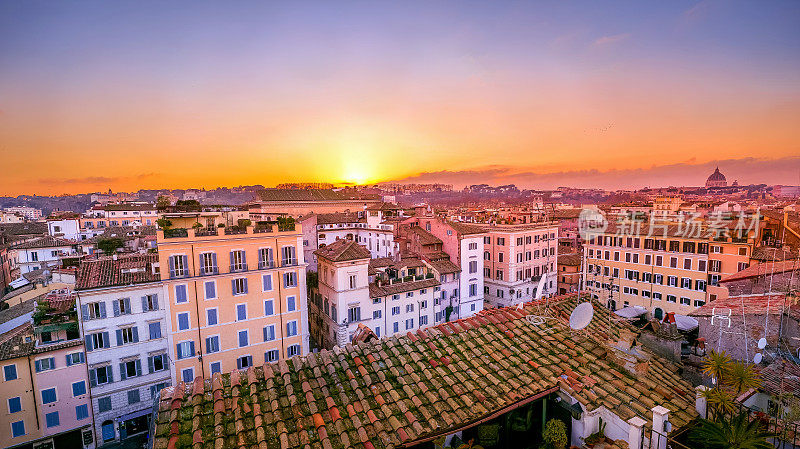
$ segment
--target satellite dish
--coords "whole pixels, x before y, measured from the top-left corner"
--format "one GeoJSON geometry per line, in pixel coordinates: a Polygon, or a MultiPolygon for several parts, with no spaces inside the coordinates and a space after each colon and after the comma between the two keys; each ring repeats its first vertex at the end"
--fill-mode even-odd
{"type": "Polygon", "coordinates": [[[543,274],[541,277],[539,282],[537,286],[536,294],[534,299],[537,300],[541,298],[544,295],[546,287],[546,275],[543,274]]]}
{"type": "Polygon", "coordinates": [[[754,355],[754,363],[757,364],[761,363],[763,357],[761,352],[754,355]]]}
{"type": "Polygon", "coordinates": [[[574,330],[580,330],[588,326],[592,319],[594,311],[591,302],[585,302],[578,305],[571,313],[569,323],[570,327],[574,330]]]}
{"type": "Polygon", "coordinates": [[[758,347],[759,349],[763,349],[766,347],[767,343],[766,339],[763,336],[758,342],[758,347]]]}

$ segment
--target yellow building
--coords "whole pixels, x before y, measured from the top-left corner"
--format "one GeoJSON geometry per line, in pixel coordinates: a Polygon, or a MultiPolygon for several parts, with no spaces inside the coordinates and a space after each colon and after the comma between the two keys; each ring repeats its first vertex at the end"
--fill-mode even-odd
{"type": "Polygon", "coordinates": [[[302,233],[299,225],[280,228],[277,224],[256,227],[236,228],[208,228],[196,233],[194,229],[173,229],[166,233],[159,229],[157,237],[161,275],[168,303],[167,318],[172,358],[175,362],[173,375],[176,380],[191,380],[198,376],[207,377],[216,372],[224,372],[308,353],[308,339],[305,265],[302,248],[302,233]]]}
{"type": "Polygon", "coordinates": [[[705,224],[695,232],[675,224],[657,225],[643,224],[624,229],[614,224],[603,232],[589,238],[584,247],[584,286],[593,296],[614,310],[629,306],[640,306],[645,308],[651,316],[660,319],[668,312],[685,315],[711,300],[727,296],[727,290],[719,285],[720,279],[747,267],[752,249],[756,243],[758,231],[751,231],[746,238],[734,238],[727,236],[714,237],[709,235],[705,224]]]}

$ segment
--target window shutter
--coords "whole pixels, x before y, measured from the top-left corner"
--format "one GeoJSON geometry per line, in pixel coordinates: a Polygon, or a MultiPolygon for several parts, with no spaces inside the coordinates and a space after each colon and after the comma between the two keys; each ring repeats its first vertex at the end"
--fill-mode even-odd
{"type": "Polygon", "coordinates": [[[175,262],[174,257],[177,257],[175,256],[170,256],[168,260],[169,260],[169,264],[170,278],[172,278],[176,277],[175,274],[175,262]]]}
{"type": "Polygon", "coordinates": [[[85,321],[89,320],[90,319],[89,314],[89,309],[87,304],[83,304],[81,307],[82,316],[82,320],[85,321]]]}
{"type": "Polygon", "coordinates": [[[84,363],[85,362],[84,355],[82,352],[78,352],[79,356],[80,363],[84,363]]]}
{"type": "Polygon", "coordinates": [[[263,330],[263,341],[268,341],[268,331],[267,327],[264,327],[263,330]]]}
{"type": "Polygon", "coordinates": [[[205,340],[206,349],[206,353],[210,353],[211,346],[210,342],[211,338],[209,337],[208,336],[205,340]]]}
{"type": "Polygon", "coordinates": [[[253,366],[252,360],[252,356],[247,356],[248,364],[248,366],[253,366]]]}
{"type": "Polygon", "coordinates": [[[123,344],[122,331],[123,330],[117,329],[116,332],[116,336],[117,346],[119,346],[123,344]]]}
{"type": "Polygon", "coordinates": [[[144,312],[148,311],[147,301],[147,297],[146,296],[142,296],[144,297],[141,297],[142,311],[144,312]]]}
{"type": "Polygon", "coordinates": [[[137,342],[139,341],[138,332],[138,326],[134,326],[132,329],[133,337],[133,342],[137,342]]]}
{"type": "Polygon", "coordinates": [[[190,356],[194,356],[195,354],[194,341],[191,341],[190,344],[190,356]]]}
{"type": "Polygon", "coordinates": [[[119,364],[120,370],[120,380],[125,380],[126,378],[126,372],[125,363],[121,363],[119,364]]]}
{"type": "Polygon", "coordinates": [[[123,299],[125,306],[125,308],[128,314],[129,314],[132,312],[130,302],[130,298],[125,298],[123,299]]]}
{"type": "Polygon", "coordinates": [[[107,373],[108,383],[113,383],[113,371],[111,365],[106,366],[106,368],[107,373]]]}
{"type": "Polygon", "coordinates": [[[206,282],[205,285],[205,290],[206,296],[207,298],[211,298],[215,296],[214,293],[214,286],[213,282],[206,282]]]}
{"type": "Polygon", "coordinates": [[[141,376],[142,374],[141,362],[138,358],[135,362],[137,376],[141,376]]]}
{"type": "Polygon", "coordinates": [[[242,266],[243,264],[246,268],[247,263],[246,260],[246,252],[244,251],[241,252],[242,260],[242,266]]]}
{"type": "Polygon", "coordinates": [[[40,360],[36,360],[35,363],[35,370],[36,372],[40,372],[41,370],[41,365],[40,360]]]}
{"type": "Polygon", "coordinates": [[[158,304],[158,295],[156,294],[154,294],[152,299],[154,300],[152,302],[153,306],[153,310],[157,310],[159,309],[158,304]]]}
{"type": "Polygon", "coordinates": [[[110,347],[110,340],[109,333],[107,332],[103,332],[103,343],[104,343],[103,347],[106,348],[110,347]]]}
{"type": "Polygon", "coordinates": [[[89,371],[89,375],[90,385],[91,387],[95,387],[97,385],[96,376],[96,371],[97,370],[93,369],[89,371]]]}
{"type": "Polygon", "coordinates": [[[176,354],[178,359],[183,359],[182,348],[180,344],[176,344],[176,354]]]}
{"type": "Polygon", "coordinates": [[[154,371],[154,366],[153,357],[151,356],[149,357],[148,358],[148,373],[153,373],[154,371]]]}
{"type": "Polygon", "coordinates": [[[119,302],[118,300],[115,300],[112,302],[114,315],[116,317],[120,315],[120,311],[119,302]]]}
{"type": "Polygon", "coordinates": [[[234,251],[230,251],[229,255],[230,261],[230,265],[231,271],[233,271],[234,265],[234,260],[235,262],[234,255],[234,251]]]}
{"type": "Polygon", "coordinates": [[[68,366],[68,367],[72,365],[71,354],[67,354],[66,357],[66,366],[68,366]]]}
{"type": "Polygon", "coordinates": [[[212,273],[218,271],[217,258],[217,257],[216,253],[211,253],[213,269],[212,273]]]}
{"type": "Polygon", "coordinates": [[[104,302],[100,302],[100,314],[101,318],[105,318],[107,317],[106,312],[106,303],[104,302]]]}
{"type": "Polygon", "coordinates": [[[205,268],[203,262],[203,254],[199,254],[198,257],[198,269],[201,275],[210,274],[204,270],[206,269],[205,268]]]}
{"type": "Polygon", "coordinates": [[[232,279],[231,282],[231,290],[232,294],[235,294],[236,292],[235,279],[232,279]]]}
{"type": "Polygon", "coordinates": [[[91,352],[93,350],[92,341],[91,335],[87,335],[85,338],[85,348],[87,352],[91,352]]]}
{"type": "Polygon", "coordinates": [[[245,278],[242,280],[244,281],[243,284],[244,289],[243,293],[248,293],[248,280],[249,279],[245,278]]]}

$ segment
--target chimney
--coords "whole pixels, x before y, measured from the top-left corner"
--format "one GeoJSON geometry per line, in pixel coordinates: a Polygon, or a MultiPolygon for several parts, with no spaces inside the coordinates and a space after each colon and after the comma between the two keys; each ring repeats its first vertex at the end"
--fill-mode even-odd
{"type": "Polygon", "coordinates": [[[667,437],[671,429],[671,424],[669,421],[669,409],[662,406],[656,406],[651,409],[653,413],[653,422],[651,438],[651,449],[667,449],[667,437]]]}

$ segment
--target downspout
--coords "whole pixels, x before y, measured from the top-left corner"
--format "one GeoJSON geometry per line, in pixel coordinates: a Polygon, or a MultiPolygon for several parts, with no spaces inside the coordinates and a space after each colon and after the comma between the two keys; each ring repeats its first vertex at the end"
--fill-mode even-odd
{"type": "Polygon", "coordinates": [[[30,353],[26,356],[28,363],[28,368],[30,380],[34,398],[33,402],[36,420],[36,426],[37,430],[40,430],[40,422],[38,413],[39,413],[37,404],[37,400],[35,391],[36,391],[34,380],[33,372],[31,369],[31,364],[30,353]]]}

